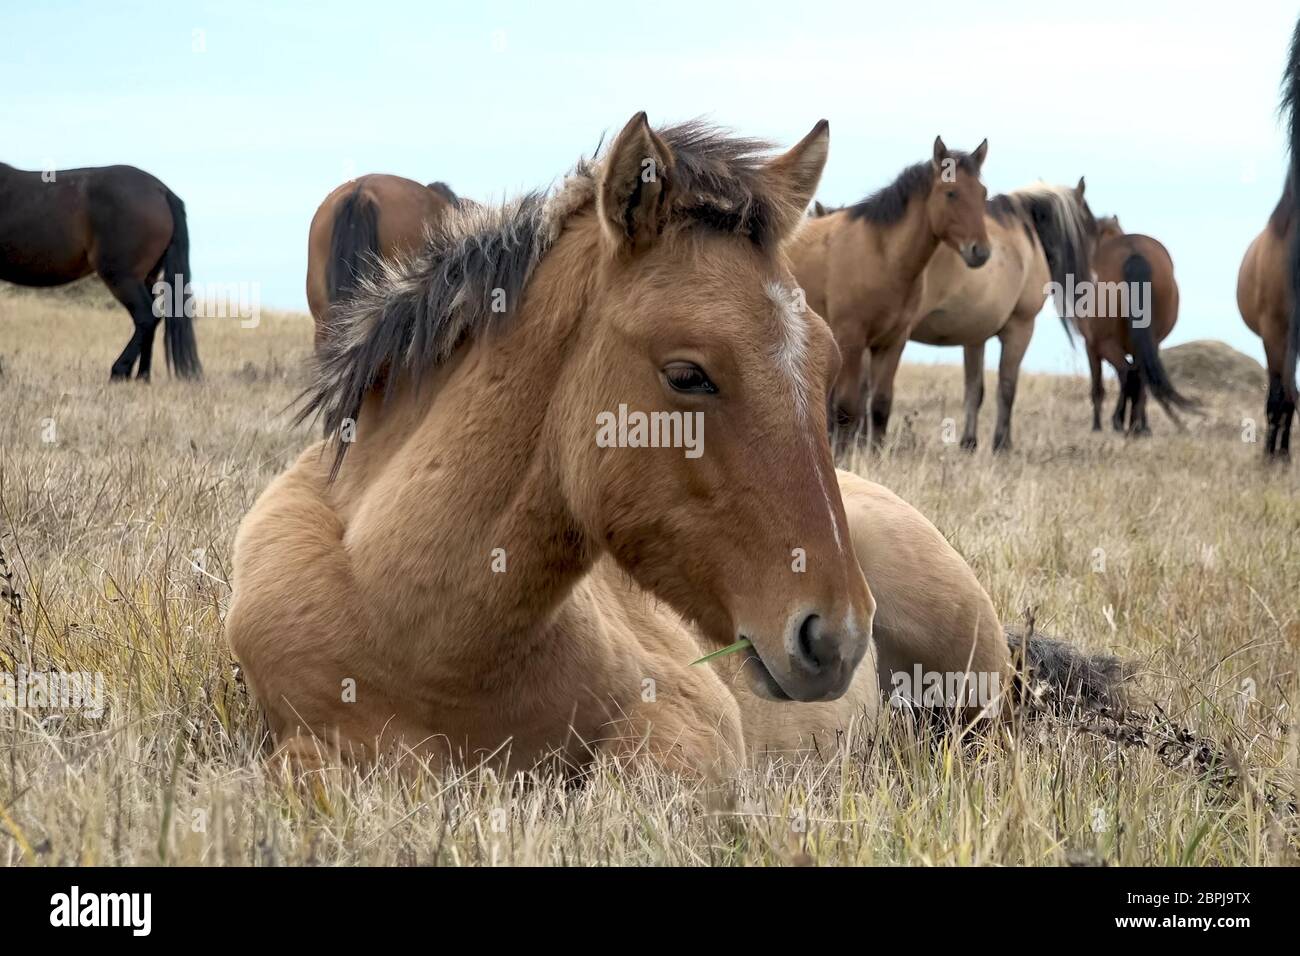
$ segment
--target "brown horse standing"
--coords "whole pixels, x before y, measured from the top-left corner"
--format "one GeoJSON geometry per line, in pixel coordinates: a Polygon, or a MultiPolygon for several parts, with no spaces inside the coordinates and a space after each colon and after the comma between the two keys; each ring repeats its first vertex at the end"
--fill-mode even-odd
{"type": "Polygon", "coordinates": [[[1300,180],[1300,117],[1296,117],[1300,99],[1300,21],[1292,38],[1284,85],[1283,109],[1288,113],[1290,145],[1290,166],[1282,195],[1265,228],[1248,248],[1239,272],[1237,299],[1244,322],[1264,341],[1269,378],[1266,412],[1268,425],[1264,456],[1290,460],[1290,432],[1297,405],[1296,369],[1300,335],[1300,244],[1297,185],[1300,180]]]}
{"type": "Polygon", "coordinates": [[[973,451],[977,444],[978,413],[984,397],[984,350],[987,339],[996,336],[1000,342],[997,422],[993,442],[994,452],[1011,448],[1011,419],[1020,366],[1032,336],[1034,323],[1054,282],[1063,290],[1090,276],[1089,253],[1097,227],[1084,198],[1085,183],[1082,178],[1075,188],[1039,184],[995,197],[987,203],[985,217],[992,248],[990,264],[978,271],[969,269],[950,250],[939,248],[926,267],[920,315],[910,337],[929,345],[964,347],[965,371],[965,424],[960,447],[973,451]]]}
{"type": "Polygon", "coordinates": [[[309,232],[309,254],[306,291],[310,310],[315,321],[315,341],[318,349],[327,337],[332,305],[355,291],[358,281],[370,273],[377,258],[409,257],[421,247],[426,228],[450,209],[458,207],[462,201],[442,182],[423,185],[410,179],[386,174],[372,174],[348,181],[331,192],[314,215],[309,232]]]}
{"type": "Polygon", "coordinates": [[[861,202],[807,221],[788,249],[793,271],[807,298],[807,305],[830,323],[843,360],[829,397],[836,424],[855,428],[863,417],[863,352],[870,352],[869,434],[874,445],[883,441],[890,415],[894,377],[921,298],[923,269],[942,243],[950,247],[971,269],[982,266],[991,253],[983,213],[987,191],[979,177],[988,150],[987,139],[972,153],[948,150],[940,137],[935,140],[933,158],[906,168],[891,184],[861,202]]]}
{"type": "Polygon", "coordinates": [[[1108,361],[1115,369],[1120,385],[1119,400],[1111,421],[1116,432],[1124,430],[1127,408],[1129,435],[1150,434],[1146,408],[1148,390],[1177,422],[1173,407],[1194,408],[1196,404],[1177,392],[1159,358],[1158,345],[1169,335],[1178,318],[1179,292],[1170,255],[1160,242],[1142,234],[1125,234],[1114,216],[1099,221],[1097,245],[1093,256],[1094,294],[1076,313],[1076,324],[1086,344],[1092,380],[1093,431],[1101,431],[1101,404],[1104,398],[1102,360],[1108,361]]]}
{"type": "Polygon", "coordinates": [[[128,379],[138,360],[137,378],[149,380],[155,331],[160,319],[165,321],[165,357],[176,376],[199,378],[201,369],[193,327],[189,290],[189,242],[184,204],[165,184],[150,174],[129,165],[37,172],[21,171],[0,162],[0,280],[28,286],[58,286],[96,273],[130,314],[136,330],[111,369],[112,379],[128,379]],[[158,296],[157,282],[166,283],[166,291],[158,296]]]}

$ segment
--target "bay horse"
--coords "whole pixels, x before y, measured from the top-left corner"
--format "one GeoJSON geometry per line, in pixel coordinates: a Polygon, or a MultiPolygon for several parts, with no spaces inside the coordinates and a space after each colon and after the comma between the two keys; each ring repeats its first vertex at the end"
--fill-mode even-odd
{"type": "Polygon", "coordinates": [[[1263,340],[1270,384],[1266,402],[1267,429],[1264,454],[1267,459],[1290,461],[1290,434],[1297,403],[1297,351],[1300,347],[1300,214],[1300,116],[1300,21],[1292,37],[1284,79],[1282,107],[1287,116],[1290,153],[1289,166],[1283,192],[1264,229],[1251,243],[1240,267],[1237,292],[1239,310],[1246,325],[1263,340]]]}
{"type": "Polygon", "coordinates": [[[135,368],[138,380],[150,379],[154,337],[159,320],[165,323],[165,357],[174,375],[183,378],[200,378],[202,372],[193,325],[193,306],[190,292],[189,241],[185,208],[182,200],[157,178],[135,167],[123,165],[46,171],[24,171],[0,162],[0,280],[27,286],[52,287],[96,274],[131,315],[135,332],[111,368],[111,379],[128,379],[135,368]]]}
{"type": "Polygon", "coordinates": [[[979,177],[989,147],[986,139],[971,154],[950,149],[936,136],[931,159],[905,168],[891,184],[854,205],[827,212],[819,205],[788,248],[792,268],[812,310],[822,315],[831,327],[843,358],[829,396],[837,427],[856,429],[864,416],[863,357],[869,354],[869,420],[866,424],[871,443],[878,446],[885,438],[891,410],[894,378],[920,303],[925,266],[940,245],[945,245],[971,269],[980,268],[990,255],[983,212],[987,191],[979,177]]]}
{"type": "Polygon", "coordinates": [[[377,258],[410,256],[422,246],[426,228],[449,210],[460,207],[462,200],[442,181],[424,185],[406,178],[387,174],[368,174],[344,183],[330,193],[317,210],[310,225],[306,290],[309,307],[315,323],[315,340],[318,350],[329,334],[331,307],[353,293],[363,278],[374,274],[377,258]]]}
{"type": "MultiPolygon", "coordinates": [[[[934,346],[963,346],[965,378],[965,421],[960,447],[973,451],[977,446],[978,414],[984,395],[984,352],[986,340],[997,335],[1000,342],[998,410],[993,447],[998,452],[1011,449],[1011,418],[1020,366],[1033,333],[1034,322],[1052,288],[1073,289],[1077,280],[1090,280],[1089,252],[1095,237],[1096,222],[1084,198],[1086,185],[1082,177],[1075,188],[1038,184],[995,197],[987,202],[984,217],[992,249],[989,263],[978,271],[968,269],[963,261],[946,248],[939,248],[925,269],[922,304],[910,338],[934,346]]],[[[1057,302],[1066,332],[1070,337],[1070,303],[1057,302]]]]}
{"type": "Polygon", "coordinates": [[[1101,405],[1104,399],[1102,359],[1110,363],[1116,372],[1120,394],[1111,422],[1116,431],[1124,431],[1127,411],[1129,435],[1150,434],[1146,405],[1148,392],[1154,395],[1175,423],[1179,423],[1174,406],[1194,410],[1197,404],[1176,391],[1159,357],[1158,346],[1171,332],[1178,318],[1179,292],[1170,255],[1162,243],[1146,235],[1124,233],[1116,216],[1098,220],[1096,245],[1092,254],[1093,292],[1076,302],[1075,325],[1084,341],[1090,365],[1094,431],[1101,431],[1101,405]]]}
{"type": "Polygon", "coordinates": [[[302,417],[321,416],[327,433],[266,488],[237,531],[226,637],[270,723],[277,758],[306,770],[340,758],[366,763],[392,753],[446,763],[490,758],[518,770],[546,758],[581,767],[597,753],[644,759],[687,774],[734,768],[759,751],[788,750],[875,712],[885,681],[899,670],[1007,676],[1010,650],[991,601],[965,562],[929,522],[885,489],[833,467],[824,399],[837,358],[827,323],[801,304],[782,249],[814,194],[830,144],[825,120],[784,155],[695,121],[654,131],[639,112],[596,160],[586,160],[551,194],[532,193],[499,208],[460,210],[437,220],[415,258],[389,261],[341,307],[303,400],[302,417]],[[691,667],[692,659],[744,637],[752,646],[711,666],[691,667]],[[700,439],[697,455],[684,440],[687,424],[700,439]]]}

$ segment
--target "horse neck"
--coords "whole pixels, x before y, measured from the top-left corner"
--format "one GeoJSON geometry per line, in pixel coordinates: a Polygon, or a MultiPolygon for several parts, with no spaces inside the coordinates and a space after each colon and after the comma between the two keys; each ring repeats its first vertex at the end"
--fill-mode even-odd
{"type": "Polygon", "coordinates": [[[920,275],[939,245],[939,238],[934,232],[929,219],[927,207],[927,193],[921,193],[910,198],[900,219],[893,223],[875,228],[882,230],[881,241],[889,266],[895,276],[910,281],[920,275]]]}
{"type": "Polygon", "coordinates": [[[437,659],[441,673],[469,679],[516,660],[529,640],[544,640],[545,626],[596,558],[564,498],[557,423],[549,416],[578,321],[586,308],[588,272],[581,264],[595,261],[596,249],[575,249],[581,237],[569,234],[539,264],[518,311],[502,329],[467,347],[432,387],[420,393],[406,387],[387,410],[372,398],[357,427],[373,434],[373,452],[358,443],[359,461],[343,469],[337,501],[356,500],[369,529],[353,526],[349,531],[369,540],[353,558],[367,564],[365,577],[390,582],[396,594],[380,612],[388,624],[419,638],[423,653],[437,659]]]}

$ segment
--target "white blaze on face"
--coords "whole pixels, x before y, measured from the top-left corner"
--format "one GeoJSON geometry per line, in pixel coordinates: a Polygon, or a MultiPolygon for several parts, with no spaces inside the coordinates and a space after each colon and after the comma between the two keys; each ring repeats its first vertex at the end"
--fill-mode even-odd
{"type": "Polygon", "coordinates": [[[809,413],[811,388],[810,384],[807,316],[796,307],[802,299],[801,293],[779,282],[771,281],[766,284],[765,291],[775,307],[778,335],[773,357],[791,389],[795,407],[802,419],[809,413]]]}
{"type": "MultiPolygon", "coordinates": [[[[800,420],[806,424],[810,414],[814,386],[809,364],[809,321],[805,310],[798,307],[802,300],[802,293],[776,281],[766,283],[765,292],[775,307],[778,335],[773,357],[791,391],[793,403],[800,420]]],[[[827,480],[821,469],[816,468],[817,479],[826,504],[835,542],[838,550],[843,553],[844,547],[840,529],[827,480]]],[[[815,447],[810,439],[809,457],[815,456],[815,447]]]]}

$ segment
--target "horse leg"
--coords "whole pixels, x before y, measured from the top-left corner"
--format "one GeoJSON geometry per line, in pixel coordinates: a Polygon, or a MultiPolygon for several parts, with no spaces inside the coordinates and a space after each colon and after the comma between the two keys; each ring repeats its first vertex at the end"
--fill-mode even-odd
{"type": "Polygon", "coordinates": [[[1008,450],[1012,447],[1011,434],[1011,417],[1016,391],[1020,366],[1032,336],[1034,315],[1014,313],[998,334],[1001,345],[998,392],[998,415],[992,448],[995,452],[1008,450]]]}
{"type": "Polygon", "coordinates": [[[1136,372],[1135,368],[1125,365],[1117,369],[1117,377],[1119,386],[1117,404],[1112,415],[1112,427],[1115,432],[1123,432],[1125,428],[1128,403],[1132,387],[1131,383],[1136,372]]]}
{"type": "Polygon", "coordinates": [[[846,340],[840,346],[842,361],[838,375],[831,389],[829,416],[830,427],[837,435],[844,434],[850,435],[860,426],[863,415],[862,394],[862,369],[865,344],[862,340],[846,340]]]}
{"type": "Polygon", "coordinates": [[[133,334],[127,345],[112,366],[111,378],[117,380],[129,378],[133,367],[139,359],[138,378],[149,379],[153,343],[156,328],[160,320],[154,313],[148,288],[144,282],[128,274],[101,273],[101,277],[116,299],[128,310],[134,325],[133,334]]]}
{"type": "Polygon", "coordinates": [[[1093,413],[1092,431],[1097,432],[1102,430],[1101,421],[1101,405],[1104,400],[1104,380],[1102,362],[1100,354],[1094,345],[1089,341],[1087,348],[1091,380],[1091,397],[1093,413]]]}
{"type": "Polygon", "coordinates": [[[1133,390],[1134,394],[1130,408],[1129,430],[1128,434],[1132,437],[1142,437],[1150,435],[1149,421],[1147,415],[1147,408],[1148,390],[1135,369],[1131,377],[1136,381],[1133,390]]]}
{"type": "Polygon", "coordinates": [[[965,386],[964,399],[965,421],[960,447],[971,452],[977,448],[978,417],[984,396],[984,360],[985,342],[964,347],[964,366],[965,386]]]}
{"type": "Polygon", "coordinates": [[[1125,413],[1132,393],[1130,379],[1137,374],[1135,368],[1129,363],[1128,358],[1121,345],[1112,339],[1104,339],[1098,346],[1099,359],[1107,361],[1115,370],[1118,384],[1118,398],[1116,407],[1112,417],[1112,428],[1120,432],[1124,431],[1125,413]]]}
{"type": "Polygon", "coordinates": [[[894,380],[906,342],[904,337],[901,341],[884,348],[872,350],[870,364],[870,438],[872,447],[879,449],[885,438],[892,407],[892,397],[894,380]]]}
{"type": "Polygon", "coordinates": [[[1297,410],[1295,402],[1286,397],[1284,392],[1281,412],[1280,441],[1279,455],[1283,461],[1290,461],[1289,443],[1292,424],[1297,410]]]}
{"type": "Polygon", "coordinates": [[[1277,452],[1282,420],[1282,410],[1284,402],[1284,392],[1280,375],[1270,374],[1268,394],[1266,405],[1267,429],[1265,448],[1265,458],[1273,458],[1277,452]]]}

